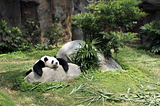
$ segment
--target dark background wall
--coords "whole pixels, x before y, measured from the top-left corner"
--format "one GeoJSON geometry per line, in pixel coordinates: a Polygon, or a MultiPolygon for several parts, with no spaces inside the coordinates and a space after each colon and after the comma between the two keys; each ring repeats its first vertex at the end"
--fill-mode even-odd
{"type": "MultiPolygon", "coordinates": [[[[83,39],[81,35],[83,35],[82,31],[81,30],[77,28],[73,31],[71,31],[71,16],[77,14],[81,12],[87,12],[85,8],[88,4],[98,0],[0,0],[0,20],[2,19],[7,21],[9,27],[10,26],[18,27],[20,28],[27,19],[31,18],[35,20],[39,25],[41,30],[40,37],[40,43],[43,43],[43,34],[47,27],[47,26],[52,24],[55,20],[55,16],[59,17],[58,18],[58,22],[62,27],[63,31],[63,35],[61,36],[62,40],[62,43],[65,43],[69,41],[79,39],[83,39]]],[[[143,3],[137,5],[145,11],[149,13],[149,15],[143,19],[141,20],[137,20],[137,24],[135,26],[132,31],[135,32],[139,33],[139,27],[145,24],[154,20],[160,20],[160,0],[143,0],[143,3]]],[[[145,42],[145,38],[141,37],[142,38],[141,43],[145,42]]]]}

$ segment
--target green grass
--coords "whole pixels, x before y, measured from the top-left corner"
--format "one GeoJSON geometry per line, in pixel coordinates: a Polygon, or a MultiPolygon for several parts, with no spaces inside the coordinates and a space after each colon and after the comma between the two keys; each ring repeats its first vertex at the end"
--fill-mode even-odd
{"type": "MultiPolygon", "coordinates": [[[[85,89],[89,89],[94,92],[96,92],[96,97],[99,96],[98,90],[100,90],[112,93],[117,97],[120,97],[121,94],[126,94],[129,88],[131,93],[138,90],[142,91],[140,88],[141,85],[145,86],[149,84],[145,82],[159,83],[159,79],[160,75],[159,73],[160,69],[160,61],[158,61],[160,57],[159,55],[155,55],[149,52],[147,52],[140,47],[127,47],[120,49],[119,54],[113,54],[113,58],[123,67],[124,71],[119,70],[115,71],[110,71],[102,72],[98,69],[93,69],[89,70],[89,74],[87,78],[82,75],[66,83],[61,82],[57,82],[58,86],[61,85],[65,84],[69,85],[64,88],[60,87],[56,89],[46,90],[48,88],[52,86],[57,86],[55,83],[47,84],[42,84],[36,88],[32,91],[29,91],[37,85],[31,84],[23,81],[23,74],[31,68],[38,59],[45,55],[53,56],[57,54],[57,52],[60,48],[55,49],[51,50],[40,51],[26,52],[17,52],[5,54],[0,54],[0,88],[2,89],[0,92],[0,98],[1,96],[1,92],[5,91],[7,95],[3,96],[4,97],[12,98],[16,105],[27,106],[34,105],[39,106],[43,105],[48,106],[71,106],[82,105],[86,106],[89,102],[79,103],[87,99],[77,98],[78,97],[90,97],[95,95],[85,92],[86,91],[79,90],[70,95],[70,94],[74,88],[78,88],[81,84],[85,84],[85,89]],[[22,83],[20,82],[20,86],[15,90],[11,89],[13,86],[13,84],[17,84],[17,81],[22,81],[22,83]]],[[[131,102],[108,100],[104,99],[104,105],[111,106],[131,106],[131,102]]],[[[100,100],[95,102],[91,103],[92,106],[101,106],[103,103],[101,98],[100,100]]],[[[156,85],[157,89],[160,87],[156,85]]],[[[159,94],[159,91],[155,92],[159,94]]],[[[153,93],[153,91],[150,92],[153,93]]]]}
{"type": "Polygon", "coordinates": [[[0,106],[16,106],[13,100],[14,99],[10,99],[12,98],[8,96],[11,96],[5,92],[1,90],[0,91],[0,106]]]}
{"type": "Polygon", "coordinates": [[[123,65],[125,66],[130,65],[142,71],[142,72],[152,76],[157,75],[155,76],[160,76],[159,72],[160,70],[160,60],[159,62],[160,56],[158,55],[154,55],[156,54],[151,53],[148,51],[143,50],[143,47],[141,46],[130,46],[132,47],[127,47],[120,50],[118,54],[114,54],[113,56],[116,61],[123,66],[123,65]]]}

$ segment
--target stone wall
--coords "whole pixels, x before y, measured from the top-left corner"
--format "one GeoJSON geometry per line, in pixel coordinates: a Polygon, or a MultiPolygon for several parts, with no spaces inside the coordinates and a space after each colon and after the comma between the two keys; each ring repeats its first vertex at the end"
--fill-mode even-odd
{"type": "Polygon", "coordinates": [[[7,21],[8,22],[8,26],[15,26],[13,27],[17,26],[20,27],[21,25],[21,15],[20,4],[20,0],[15,0],[17,1],[13,0],[0,0],[0,21],[2,19],[7,21]]]}
{"type": "MultiPolygon", "coordinates": [[[[140,4],[137,5],[144,11],[148,13],[148,15],[141,20],[136,20],[137,22],[132,30],[133,32],[140,33],[140,27],[146,24],[147,23],[148,23],[154,20],[160,21],[160,0],[141,0],[144,1],[140,4]]],[[[139,34],[138,37],[142,40],[140,40],[137,42],[135,43],[141,44],[145,44],[146,42],[147,37],[144,37],[139,34]]]]}
{"type": "Polygon", "coordinates": [[[71,41],[72,36],[71,29],[71,16],[73,13],[73,8],[74,10],[73,4],[73,0],[52,0],[52,4],[51,9],[52,7],[51,11],[52,9],[52,20],[56,19],[55,18],[55,16],[57,16],[60,24],[62,25],[63,33],[62,37],[61,37],[64,43],[65,42],[71,41]]]}
{"type": "Polygon", "coordinates": [[[74,8],[73,5],[73,0],[0,0],[0,20],[3,19],[4,21],[5,19],[8,24],[8,26],[21,27],[27,19],[31,18],[35,20],[39,24],[41,31],[41,35],[40,33],[41,38],[40,39],[40,43],[43,43],[43,34],[49,24],[50,25],[54,22],[55,18],[55,15],[58,16],[59,20],[59,24],[63,25],[62,26],[63,31],[62,40],[63,43],[70,41],[71,41],[72,36],[71,29],[71,16],[73,13],[74,8]]]}
{"type": "Polygon", "coordinates": [[[160,0],[143,0],[143,3],[139,4],[139,7],[143,9],[145,12],[149,13],[149,15],[148,16],[144,18],[144,20],[143,24],[147,23],[154,20],[158,20],[159,22],[160,18],[160,0]]]}
{"type": "Polygon", "coordinates": [[[62,26],[63,32],[62,36],[61,34],[62,42],[63,44],[72,40],[81,39],[83,39],[83,34],[81,30],[81,29],[78,28],[73,31],[71,31],[71,16],[82,12],[87,12],[87,10],[85,8],[88,4],[94,2],[98,0],[0,0],[0,19],[6,20],[6,21],[8,24],[8,26],[21,27],[26,21],[26,20],[31,18],[32,19],[36,20],[36,23],[40,26],[41,32],[39,36],[40,36],[40,40],[39,43],[43,44],[44,39],[43,37],[44,31],[46,31],[47,26],[51,25],[55,20],[55,15],[58,19],[58,23],[62,26]]]}
{"type": "MultiPolygon", "coordinates": [[[[143,2],[140,7],[146,12],[149,13],[147,17],[144,18],[141,22],[141,26],[145,25],[145,24],[150,22],[154,20],[160,21],[160,0],[143,0],[143,2]]],[[[146,42],[147,37],[142,37],[141,40],[142,40],[142,44],[145,44],[146,42]]]]}
{"type": "MultiPolygon", "coordinates": [[[[62,42],[63,44],[72,40],[85,39],[83,33],[81,29],[77,28],[75,30],[71,31],[71,16],[82,12],[88,12],[85,8],[88,4],[96,1],[98,0],[0,0],[0,20],[2,19],[7,21],[8,25],[8,26],[21,27],[27,19],[31,18],[36,20],[36,22],[40,24],[39,25],[41,30],[40,39],[39,43],[43,44],[43,36],[45,29],[46,31],[47,26],[51,25],[55,20],[55,16],[59,17],[58,18],[58,23],[62,26],[63,32],[62,36],[61,34],[62,42]]],[[[143,0],[143,3],[137,5],[145,11],[149,13],[150,14],[141,21],[138,21],[137,24],[133,30],[137,30],[133,32],[135,32],[139,33],[139,27],[154,20],[160,20],[160,0],[143,0]]],[[[146,38],[139,37],[142,38],[141,44],[142,43],[146,41],[142,41],[146,38]]]]}

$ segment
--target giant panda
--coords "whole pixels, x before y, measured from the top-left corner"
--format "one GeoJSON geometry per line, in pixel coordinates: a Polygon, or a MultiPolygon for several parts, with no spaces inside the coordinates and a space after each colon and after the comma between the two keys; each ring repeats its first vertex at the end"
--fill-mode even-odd
{"type": "Polygon", "coordinates": [[[68,64],[64,59],[60,58],[52,57],[48,56],[44,56],[34,64],[33,68],[28,71],[23,75],[26,76],[31,72],[32,72],[33,69],[34,71],[34,72],[38,74],[40,76],[42,76],[43,73],[42,68],[45,67],[56,68],[60,65],[62,65],[63,68],[65,72],[67,72],[69,68],[68,65],[68,64]]]}

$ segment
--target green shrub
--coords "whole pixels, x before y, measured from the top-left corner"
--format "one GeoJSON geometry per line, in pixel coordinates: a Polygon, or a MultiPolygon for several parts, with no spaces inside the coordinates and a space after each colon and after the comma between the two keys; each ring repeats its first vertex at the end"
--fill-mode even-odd
{"type": "Polygon", "coordinates": [[[25,24],[23,25],[22,26],[21,30],[17,27],[7,27],[7,22],[6,22],[2,20],[1,19],[0,26],[0,34],[1,38],[0,45],[0,53],[10,52],[19,50],[24,51],[31,49],[33,46],[34,48],[34,44],[37,44],[39,40],[39,36],[40,32],[38,25],[37,26],[33,20],[27,20],[25,24]],[[22,33],[21,31],[22,29],[22,33]]]}
{"type": "Polygon", "coordinates": [[[71,61],[79,66],[80,66],[81,70],[85,72],[87,70],[91,68],[94,68],[99,67],[99,63],[100,61],[98,59],[98,52],[93,46],[98,43],[96,40],[92,40],[92,42],[91,42],[88,40],[86,40],[84,45],[81,44],[81,48],[76,49],[76,50],[77,51],[69,56],[73,59],[71,61]]]}
{"type": "MultiPolygon", "coordinates": [[[[96,39],[97,39],[100,41],[102,41],[98,44],[98,48],[100,48],[104,54],[106,56],[110,56],[111,53],[106,53],[106,51],[108,51],[106,47],[103,47],[103,45],[111,45],[107,43],[111,43],[112,40],[108,41],[108,36],[106,39],[106,34],[105,34],[105,38],[103,37],[104,35],[100,34],[100,32],[107,32],[109,37],[114,34],[110,31],[121,31],[122,29],[122,27],[129,27],[132,25],[132,21],[135,20],[137,20],[147,15],[146,14],[146,13],[141,11],[138,7],[134,6],[137,5],[139,2],[140,4],[140,1],[134,0],[118,0],[112,1],[112,0],[107,2],[105,1],[99,1],[94,3],[87,6],[87,9],[91,11],[88,13],[84,13],[78,14],[72,17],[72,22],[74,26],[77,26],[83,29],[85,35],[89,37],[91,40],[96,39]]],[[[109,49],[113,49],[117,50],[119,46],[114,46],[109,49]]],[[[126,36],[130,37],[130,35],[135,35],[133,34],[126,34],[126,36]]],[[[114,40],[112,43],[113,45],[117,45],[118,44],[114,44],[114,40]]],[[[112,39],[116,39],[116,35],[115,38],[112,39]]],[[[123,38],[122,36],[121,40],[123,38]]],[[[127,40],[130,41],[130,39],[127,40]]],[[[116,41],[115,43],[117,43],[116,41]]]]}
{"type": "Polygon", "coordinates": [[[22,37],[21,35],[22,40],[20,46],[19,45],[19,50],[24,51],[31,49],[35,45],[38,43],[39,43],[40,31],[40,29],[38,25],[37,26],[38,22],[37,24],[33,19],[30,19],[26,20],[26,21],[22,26],[21,28],[22,32],[22,37]]]}
{"type": "Polygon", "coordinates": [[[40,50],[46,50],[46,46],[44,46],[40,44],[36,44],[35,46],[34,44],[35,49],[40,50]]]}
{"type": "Polygon", "coordinates": [[[10,52],[18,50],[17,47],[18,49],[20,42],[21,44],[21,32],[19,28],[15,27],[7,27],[7,22],[4,21],[6,20],[1,20],[0,25],[0,35],[1,39],[0,44],[0,53],[10,52]]]}
{"type": "Polygon", "coordinates": [[[160,21],[153,21],[149,23],[148,23],[143,26],[140,27],[141,31],[141,34],[144,36],[149,36],[147,39],[147,41],[145,45],[147,45],[145,46],[151,50],[151,52],[156,53],[160,52],[160,21]]]}
{"type": "Polygon", "coordinates": [[[106,56],[111,56],[111,50],[113,49],[115,53],[117,53],[120,46],[121,47],[125,47],[123,46],[132,41],[138,40],[137,39],[139,38],[134,37],[138,34],[137,33],[133,33],[129,32],[128,33],[124,33],[120,31],[121,32],[113,32],[111,31],[109,35],[107,32],[101,32],[99,33],[103,35],[100,36],[102,36],[101,40],[103,43],[106,42],[106,44],[102,44],[102,43],[99,45],[97,45],[97,48],[100,48],[103,53],[105,53],[106,56]]]}
{"type": "Polygon", "coordinates": [[[55,23],[49,26],[48,26],[47,30],[44,34],[45,39],[46,38],[44,42],[44,43],[48,43],[48,45],[56,45],[54,46],[58,47],[58,42],[62,41],[61,40],[61,37],[60,36],[62,35],[62,31],[61,26],[57,23],[55,21],[55,23]],[[47,41],[48,40],[50,41],[47,41]]]}

